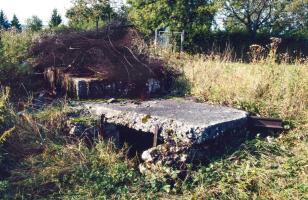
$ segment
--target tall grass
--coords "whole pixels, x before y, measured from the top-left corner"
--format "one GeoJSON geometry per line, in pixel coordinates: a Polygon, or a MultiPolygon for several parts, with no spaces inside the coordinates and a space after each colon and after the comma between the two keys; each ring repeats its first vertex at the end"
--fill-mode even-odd
{"type": "Polygon", "coordinates": [[[263,116],[284,118],[286,120],[292,120],[301,123],[306,123],[308,119],[308,64],[302,64],[296,63],[292,64],[282,63],[278,64],[265,60],[255,63],[230,62],[228,59],[224,59],[220,57],[201,55],[192,55],[182,54],[179,60],[179,55],[168,55],[166,59],[171,65],[175,67],[183,73],[183,77],[188,83],[190,87],[190,94],[198,97],[202,100],[211,103],[232,106],[246,110],[263,116]]]}
{"type": "MultiPolygon", "coordinates": [[[[153,195],[155,188],[141,176],[136,169],[138,164],[134,159],[129,160],[126,156],[126,149],[117,149],[112,143],[108,143],[100,139],[95,140],[95,145],[89,148],[85,141],[75,138],[68,134],[66,123],[71,112],[66,103],[50,106],[43,109],[30,113],[23,113],[17,114],[12,107],[5,103],[0,103],[0,136],[1,140],[0,145],[0,195],[1,199],[123,199],[143,197],[144,199],[148,195],[153,195]],[[13,123],[8,124],[12,118],[13,123]]],[[[8,102],[6,93],[0,100],[3,102],[8,102]]]]}
{"type": "Polygon", "coordinates": [[[201,166],[198,170],[193,172],[192,183],[189,183],[182,197],[192,199],[306,199],[308,194],[307,185],[308,177],[307,173],[308,155],[307,147],[308,119],[308,60],[300,60],[293,63],[276,62],[275,51],[271,51],[271,55],[266,56],[252,63],[247,63],[232,61],[228,53],[221,55],[195,55],[167,53],[162,54],[162,58],[181,72],[180,83],[175,86],[177,90],[185,90],[186,95],[194,95],[204,102],[236,107],[262,116],[277,117],[290,121],[294,126],[292,131],[282,133],[278,138],[270,136],[266,138],[256,138],[241,145],[241,147],[232,154],[227,154],[219,159],[215,158],[206,166],[201,166]]]}

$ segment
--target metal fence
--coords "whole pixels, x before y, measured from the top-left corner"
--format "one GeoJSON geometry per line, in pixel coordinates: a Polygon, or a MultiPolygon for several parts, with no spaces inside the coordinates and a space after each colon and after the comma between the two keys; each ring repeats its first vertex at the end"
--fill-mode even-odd
{"type": "Polygon", "coordinates": [[[178,32],[166,30],[161,31],[163,30],[156,29],[155,32],[155,39],[154,43],[156,47],[158,46],[162,48],[170,50],[174,52],[182,52],[183,50],[183,46],[185,33],[184,31],[178,32]]]}

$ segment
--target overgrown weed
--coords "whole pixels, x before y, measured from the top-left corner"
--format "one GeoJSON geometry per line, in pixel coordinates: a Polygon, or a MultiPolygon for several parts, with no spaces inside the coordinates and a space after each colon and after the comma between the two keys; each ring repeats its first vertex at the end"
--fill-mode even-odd
{"type": "Polygon", "coordinates": [[[308,178],[307,174],[308,154],[307,148],[308,116],[308,63],[302,59],[289,64],[289,60],[277,62],[277,43],[271,45],[270,54],[252,55],[253,63],[246,63],[230,60],[230,56],[218,55],[190,55],[185,53],[177,54],[165,52],[160,56],[173,67],[182,72],[182,78],[190,88],[184,91],[188,95],[197,96],[200,100],[210,103],[231,106],[241,109],[266,117],[281,118],[294,128],[290,131],[282,133],[279,137],[269,136],[265,138],[258,137],[245,143],[231,155],[226,155],[219,159],[212,160],[209,165],[200,166],[199,170],[193,172],[192,182],[185,185],[188,189],[184,191],[183,197],[193,199],[306,199],[308,194],[307,185],[308,178]]]}
{"type": "Polygon", "coordinates": [[[217,57],[202,55],[190,55],[182,53],[179,60],[177,55],[165,55],[170,64],[183,73],[183,79],[187,81],[190,88],[188,95],[198,96],[201,100],[211,103],[227,105],[232,106],[252,112],[263,116],[283,118],[285,120],[289,120],[298,123],[304,123],[308,121],[308,113],[307,109],[308,101],[308,65],[295,63],[293,64],[282,63],[278,64],[272,61],[272,56],[268,61],[264,60],[260,62],[251,63],[231,62],[217,57]]]}
{"type": "MultiPolygon", "coordinates": [[[[12,113],[15,129],[8,135],[3,140],[1,144],[0,165],[1,173],[7,173],[7,177],[0,177],[0,194],[2,199],[44,199],[48,198],[75,199],[119,199],[136,198],[142,195],[152,195],[151,187],[136,169],[138,164],[137,160],[127,158],[127,148],[119,149],[111,142],[104,141],[100,138],[96,138],[95,145],[89,147],[83,139],[78,140],[67,134],[66,125],[70,111],[65,102],[52,106],[48,106],[43,109],[28,113],[21,113],[17,115],[15,111],[7,106],[3,108],[12,113]]],[[[7,116],[1,112],[1,117],[7,116]]],[[[3,96],[4,100],[8,96],[3,96]]],[[[7,126],[7,131],[11,128],[7,126]]]]}

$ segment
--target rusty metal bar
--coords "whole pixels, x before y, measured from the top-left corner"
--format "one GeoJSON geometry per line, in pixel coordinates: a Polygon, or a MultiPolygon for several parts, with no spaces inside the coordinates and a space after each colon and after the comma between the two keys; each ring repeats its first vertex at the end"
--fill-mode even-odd
{"type": "Polygon", "coordinates": [[[280,129],[280,130],[284,129],[282,123],[284,122],[280,119],[272,118],[266,118],[254,116],[250,116],[249,118],[249,122],[250,126],[254,127],[255,128],[261,128],[276,129],[280,129]]]}

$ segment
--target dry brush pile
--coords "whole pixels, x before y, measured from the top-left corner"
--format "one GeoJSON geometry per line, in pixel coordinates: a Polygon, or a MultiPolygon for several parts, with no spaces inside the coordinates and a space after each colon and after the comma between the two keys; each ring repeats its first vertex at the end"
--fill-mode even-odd
{"type": "Polygon", "coordinates": [[[32,51],[37,68],[42,70],[49,67],[61,68],[66,73],[81,77],[96,77],[104,79],[131,82],[135,82],[148,80],[150,78],[157,78],[161,77],[165,70],[162,61],[157,59],[149,59],[147,55],[137,54],[134,50],[134,41],[140,38],[138,34],[135,30],[115,25],[109,25],[98,33],[91,31],[80,32],[70,31],[44,36],[33,46],[32,51]]]}

